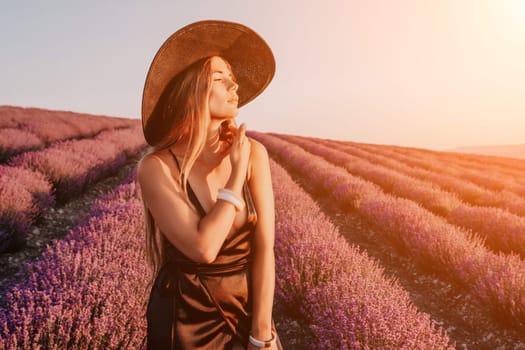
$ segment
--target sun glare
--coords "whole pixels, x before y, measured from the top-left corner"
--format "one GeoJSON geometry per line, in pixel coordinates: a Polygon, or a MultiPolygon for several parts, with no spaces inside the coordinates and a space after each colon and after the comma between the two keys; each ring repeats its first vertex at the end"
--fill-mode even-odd
{"type": "Polygon", "coordinates": [[[500,34],[515,42],[525,43],[525,1],[521,0],[508,0],[504,1],[490,1],[487,7],[489,17],[495,26],[497,28],[501,30],[500,34]]]}

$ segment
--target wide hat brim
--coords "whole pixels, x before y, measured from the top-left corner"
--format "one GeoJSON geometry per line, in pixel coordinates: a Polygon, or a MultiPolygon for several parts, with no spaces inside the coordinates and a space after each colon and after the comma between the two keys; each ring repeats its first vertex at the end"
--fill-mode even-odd
{"type": "Polygon", "coordinates": [[[238,107],[245,105],[261,93],[272,80],[275,70],[275,60],[269,45],[253,30],[239,23],[217,20],[206,20],[190,24],[173,33],[160,47],[151,64],[145,82],[142,100],[142,125],[144,129],[153,111],[165,88],[174,77],[199,59],[212,56],[221,56],[229,62],[239,85],[237,92],[239,97],[238,107]]]}

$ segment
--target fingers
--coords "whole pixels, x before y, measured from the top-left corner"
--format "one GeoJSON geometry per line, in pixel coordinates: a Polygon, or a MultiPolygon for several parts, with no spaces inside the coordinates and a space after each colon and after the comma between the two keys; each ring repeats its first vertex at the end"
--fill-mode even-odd
{"type": "Polygon", "coordinates": [[[238,143],[241,144],[246,140],[246,134],[245,136],[246,128],[246,124],[244,123],[242,123],[238,129],[238,133],[237,138],[238,143]]]}
{"type": "Polygon", "coordinates": [[[246,124],[244,123],[242,123],[239,128],[239,133],[241,137],[245,136],[246,128],[246,124]]]}

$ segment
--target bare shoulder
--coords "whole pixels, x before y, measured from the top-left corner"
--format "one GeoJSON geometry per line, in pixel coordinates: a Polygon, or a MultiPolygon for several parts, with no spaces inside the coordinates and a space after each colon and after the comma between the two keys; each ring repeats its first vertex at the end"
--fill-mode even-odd
{"type": "Polygon", "coordinates": [[[250,181],[250,189],[257,217],[257,223],[254,235],[254,250],[263,250],[272,249],[274,238],[275,212],[272,179],[271,174],[271,170],[268,153],[264,145],[257,141],[251,139],[251,168],[253,168],[253,175],[250,181]]]}
{"type": "Polygon", "coordinates": [[[158,170],[162,170],[166,165],[165,163],[158,154],[152,154],[154,153],[146,155],[140,159],[137,165],[137,172],[139,179],[145,179],[155,175],[158,170]]]}
{"type": "Polygon", "coordinates": [[[262,143],[257,140],[250,137],[248,137],[251,143],[252,148],[253,146],[252,150],[255,149],[260,152],[264,152],[267,153],[267,151],[265,147],[262,143]]]}
{"type": "Polygon", "coordinates": [[[260,169],[266,165],[264,164],[268,164],[269,160],[268,152],[262,143],[250,137],[247,138],[250,140],[251,145],[250,162],[250,167],[253,169],[260,169]]]}
{"type": "Polygon", "coordinates": [[[137,166],[137,178],[141,186],[148,186],[148,184],[159,184],[159,180],[164,183],[168,182],[172,185],[177,186],[177,182],[172,180],[175,178],[172,173],[172,171],[166,160],[164,155],[157,153],[146,154],[138,163],[137,166]]]}

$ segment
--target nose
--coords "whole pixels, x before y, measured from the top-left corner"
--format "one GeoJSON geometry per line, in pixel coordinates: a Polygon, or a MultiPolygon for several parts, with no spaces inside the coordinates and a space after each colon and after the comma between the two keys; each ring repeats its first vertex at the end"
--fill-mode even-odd
{"type": "Polygon", "coordinates": [[[232,89],[233,91],[237,91],[238,87],[238,85],[234,80],[230,79],[229,80],[229,85],[228,89],[232,89]]]}

